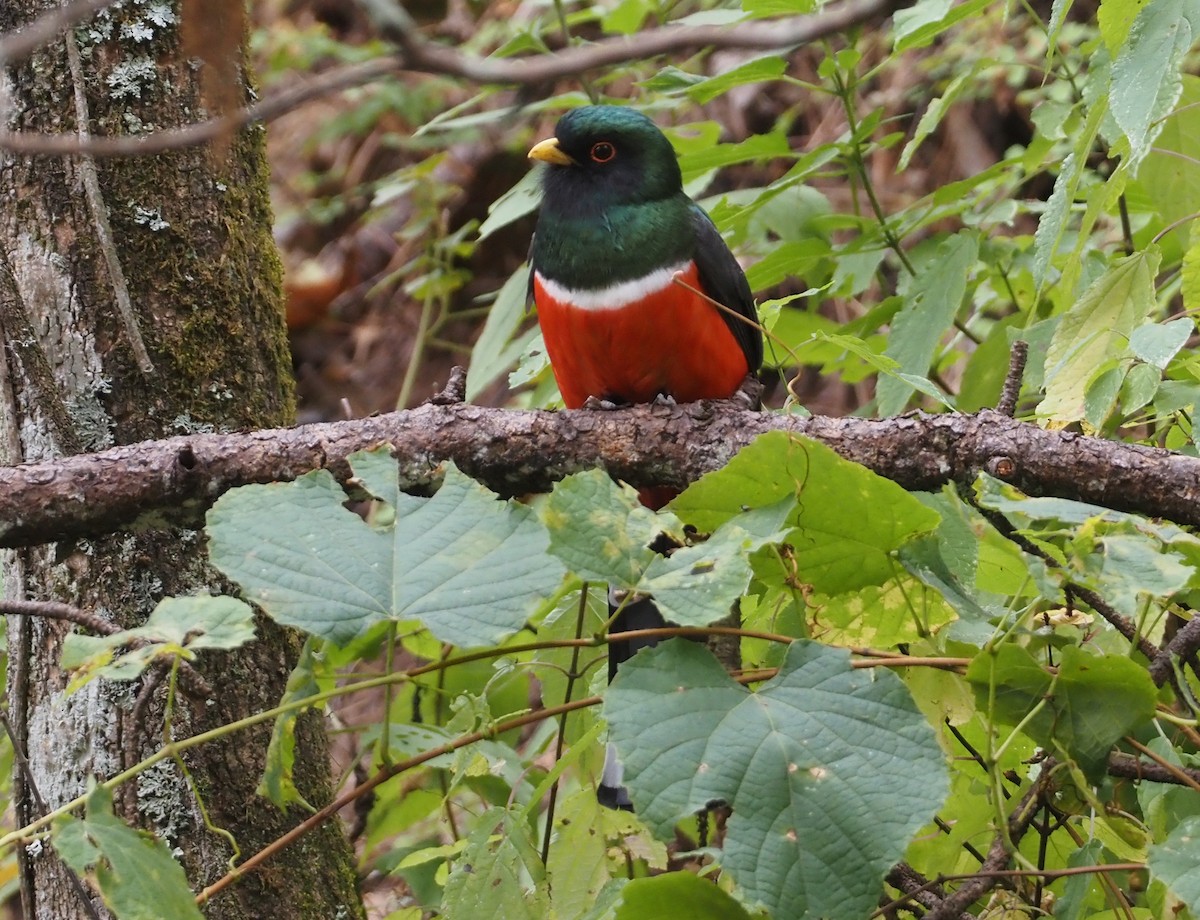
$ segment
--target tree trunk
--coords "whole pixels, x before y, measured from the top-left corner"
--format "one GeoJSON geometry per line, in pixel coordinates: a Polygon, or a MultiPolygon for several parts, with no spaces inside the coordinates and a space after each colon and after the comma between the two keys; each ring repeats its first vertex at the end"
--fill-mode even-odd
{"type": "MultiPolygon", "coordinates": [[[[280,265],[273,244],[261,128],[240,131],[224,149],[196,148],[147,157],[90,161],[80,157],[9,156],[1,160],[0,275],[0,462],[35,460],[189,431],[259,428],[292,422],[293,394],[282,309],[280,265]],[[136,331],[124,319],[115,293],[122,273],[153,370],[139,366],[136,331]],[[87,190],[89,169],[94,167],[112,240],[108,247],[87,190]]],[[[9,130],[50,133],[78,131],[76,87],[86,96],[90,132],[98,136],[148,133],[204,117],[197,68],[179,53],[179,4],[133,0],[97,15],[2,75],[4,112],[9,130]]],[[[9,620],[9,707],[17,744],[28,752],[29,770],[15,779],[19,824],[84,792],[90,777],[108,778],[157,749],[164,731],[163,688],[145,694],[151,705],[133,709],[144,685],[95,681],[70,694],[58,662],[65,624],[46,620],[9,620]]],[[[196,890],[224,873],[232,851],[224,838],[206,828],[197,803],[251,855],[303,817],[283,813],[254,793],[262,772],[270,725],[194,750],[187,760],[191,784],[167,761],[116,794],[118,813],[162,837],[177,853],[196,890]]],[[[62,601],[90,609],[125,626],[139,624],[162,597],[223,587],[207,564],[200,531],[165,529],[12,551],[2,560],[7,597],[62,601]]],[[[327,826],[206,905],[211,918],[361,918],[351,850],[339,827],[327,826]]],[[[170,731],[178,738],[224,724],[277,704],[299,646],[294,636],[260,621],[257,642],[233,654],[201,656],[196,665],[215,690],[211,701],[183,694],[171,716],[170,731]]],[[[24,856],[22,893],[26,918],[64,920],[91,915],[83,899],[99,900],[86,879],[81,887],[49,848],[24,856]]],[[[331,793],[327,745],[319,717],[298,726],[296,780],[307,801],[320,805],[331,793]]],[[[0,0],[0,29],[9,33],[59,3],[0,0]]]]}

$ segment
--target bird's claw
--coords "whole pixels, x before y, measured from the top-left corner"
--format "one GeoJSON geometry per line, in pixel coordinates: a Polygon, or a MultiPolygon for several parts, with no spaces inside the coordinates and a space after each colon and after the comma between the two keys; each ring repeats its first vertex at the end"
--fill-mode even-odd
{"type": "Polygon", "coordinates": [[[762,395],[764,388],[763,384],[752,374],[748,374],[730,398],[732,402],[747,410],[756,411],[762,408],[762,395]]]}
{"type": "Polygon", "coordinates": [[[608,411],[616,410],[623,407],[623,404],[606,399],[593,396],[589,396],[582,404],[582,408],[593,410],[608,411]]]}

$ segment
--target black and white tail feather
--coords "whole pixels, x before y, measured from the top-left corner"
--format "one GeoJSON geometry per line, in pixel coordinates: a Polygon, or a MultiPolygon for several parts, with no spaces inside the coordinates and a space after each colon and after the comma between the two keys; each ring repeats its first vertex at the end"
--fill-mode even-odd
{"type": "MultiPolygon", "coordinates": [[[[635,655],[640,649],[657,645],[657,639],[641,637],[623,640],[616,638],[622,633],[663,627],[668,625],[649,596],[643,596],[627,599],[626,593],[610,588],[608,598],[610,616],[619,610],[609,630],[610,640],[608,651],[608,681],[612,681],[620,665],[635,655]]],[[[605,761],[597,796],[599,803],[608,808],[633,811],[633,806],[623,782],[623,767],[614,745],[610,741],[606,747],[605,761]]]]}

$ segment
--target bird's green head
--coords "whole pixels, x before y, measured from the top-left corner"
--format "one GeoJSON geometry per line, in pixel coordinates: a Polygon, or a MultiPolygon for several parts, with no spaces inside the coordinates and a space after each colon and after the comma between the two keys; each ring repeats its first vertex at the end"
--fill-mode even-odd
{"type": "Polygon", "coordinates": [[[541,142],[530,150],[529,157],[550,164],[543,179],[547,203],[554,207],[595,211],[614,206],[640,204],[668,199],[682,194],[681,174],[674,150],[666,137],[648,117],[634,110],[618,106],[587,106],[567,112],[557,123],[554,137],[541,142]]]}

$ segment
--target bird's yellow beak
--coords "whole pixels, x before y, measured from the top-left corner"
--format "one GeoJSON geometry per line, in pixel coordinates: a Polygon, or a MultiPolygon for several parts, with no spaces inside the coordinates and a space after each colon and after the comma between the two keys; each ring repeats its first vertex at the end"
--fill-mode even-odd
{"type": "Polygon", "coordinates": [[[538,160],[559,166],[576,165],[575,161],[559,147],[559,140],[555,137],[541,141],[529,150],[527,155],[529,159],[538,160]]]}

